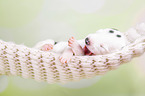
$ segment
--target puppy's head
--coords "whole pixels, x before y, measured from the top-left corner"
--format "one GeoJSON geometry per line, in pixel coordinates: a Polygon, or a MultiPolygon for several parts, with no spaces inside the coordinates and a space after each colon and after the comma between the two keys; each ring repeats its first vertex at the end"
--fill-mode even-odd
{"type": "Polygon", "coordinates": [[[102,29],[97,31],[95,31],[97,32],[93,34],[89,34],[85,39],[85,55],[93,55],[91,54],[97,55],[101,55],[109,53],[116,51],[120,49],[126,45],[128,44],[128,42],[126,38],[123,34],[124,33],[122,33],[115,29],[102,29]]]}

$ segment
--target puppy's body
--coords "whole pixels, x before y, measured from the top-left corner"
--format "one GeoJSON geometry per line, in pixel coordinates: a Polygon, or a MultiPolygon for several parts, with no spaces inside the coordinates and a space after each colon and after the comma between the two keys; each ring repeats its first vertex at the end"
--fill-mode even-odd
{"type": "Polygon", "coordinates": [[[97,31],[93,34],[89,34],[86,38],[81,40],[77,40],[73,37],[72,37],[67,41],[69,42],[58,42],[56,45],[55,42],[52,40],[48,40],[40,42],[34,47],[37,48],[43,51],[51,51],[56,53],[60,53],[61,54],[59,59],[62,63],[66,63],[70,60],[73,55],[77,56],[88,55],[101,55],[106,54],[119,50],[123,47],[128,44],[128,42],[125,36],[120,32],[116,30],[112,29],[102,29],[97,31]]]}

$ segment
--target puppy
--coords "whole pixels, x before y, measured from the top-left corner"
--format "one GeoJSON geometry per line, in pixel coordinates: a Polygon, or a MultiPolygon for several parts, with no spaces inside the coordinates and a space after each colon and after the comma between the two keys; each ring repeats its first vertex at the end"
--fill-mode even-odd
{"type": "Polygon", "coordinates": [[[69,42],[58,42],[60,43],[55,42],[52,40],[48,40],[40,42],[34,47],[43,51],[49,51],[61,54],[59,58],[60,62],[63,63],[68,63],[73,55],[77,56],[90,55],[88,56],[95,55],[102,55],[114,52],[121,49],[123,47],[129,43],[124,35],[124,34],[119,31],[115,29],[111,29],[107,28],[109,29],[102,29],[95,32],[97,33],[89,34],[85,39],[79,40],[77,40],[73,37],[72,37],[67,41],[69,42]]]}

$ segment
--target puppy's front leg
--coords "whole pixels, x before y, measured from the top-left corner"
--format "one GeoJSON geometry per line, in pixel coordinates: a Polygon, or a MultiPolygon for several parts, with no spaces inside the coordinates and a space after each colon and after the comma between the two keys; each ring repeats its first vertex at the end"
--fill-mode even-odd
{"type": "Polygon", "coordinates": [[[84,52],[82,48],[75,38],[73,37],[72,37],[68,40],[68,44],[72,49],[73,52],[76,56],[80,56],[84,55],[84,52]]]}
{"type": "Polygon", "coordinates": [[[59,58],[60,62],[63,63],[68,63],[72,57],[73,56],[73,52],[71,48],[69,47],[68,46],[59,58]]]}
{"type": "Polygon", "coordinates": [[[54,40],[48,39],[49,40],[42,41],[37,43],[34,47],[34,48],[44,51],[48,51],[52,50],[55,43],[54,40]]]}

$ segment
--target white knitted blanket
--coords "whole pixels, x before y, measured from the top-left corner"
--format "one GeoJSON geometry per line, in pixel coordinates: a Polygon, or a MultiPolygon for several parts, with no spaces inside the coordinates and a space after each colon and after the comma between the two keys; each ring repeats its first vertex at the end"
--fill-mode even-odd
{"type": "Polygon", "coordinates": [[[86,78],[90,78],[95,76],[97,75],[104,74],[109,71],[117,68],[122,64],[130,61],[132,57],[139,56],[144,53],[145,49],[145,36],[144,38],[145,32],[145,24],[142,23],[135,28],[130,29],[125,33],[128,39],[131,43],[130,44],[126,46],[121,50],[120,51],[105,55],[87,56],[74,56],[68,64],[61,64],[58,59],[58,54],[47,52],[41,51],[33,48],[29,48],[23,45],[17,45],[11,42],[5,42],[1,40],[0,41],[0,75],[7,75],[20,76],[24,78],[29,78],[34,79],[38,81],[45,81],[49,83],[61,82],[76,81],[86,78]]]}

